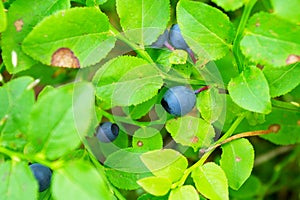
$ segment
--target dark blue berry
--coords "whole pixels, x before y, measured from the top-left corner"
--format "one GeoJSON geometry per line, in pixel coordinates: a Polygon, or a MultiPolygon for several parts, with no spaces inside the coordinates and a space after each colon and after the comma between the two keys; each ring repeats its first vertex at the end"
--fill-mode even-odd
{"type": "Polygon", "coordinates": [[[180,49],[187,50],[189,47],[183,37],[181,33],[181,31],[178,24],[174,24],[174,26],[173,24],[170,30],[169,37],[169,38],[171,45],[178,49],[180,49]]]}
{"type": "Polygon", "coordinates": [[[151,47],[156,48],[163,48],[165,46],[165,42],[168,42],[169,33],[168,30],[165,30],[163,34],[161,34],[155,42],[151,44],[151,47]]]}
{"type": "Polygon", "coordinates": [[[52,173],[50,169],[47,167],[38,163],[34,163],[29,166],[31,169],[35,177],[38,182],[39,186],[39,192],[41,192],[49,188],[51,180],[52,173]]]}
{"type": "Polygon", "coordinates": [[[196,101],[196,96],[193,90],[190,89],[184,86],[176,86],[171,88],[165,93],[161,102],[162,105],[167,112],[175,116],[182,116],[188,113],[192,110],[195,105],[196,101]]]}
{"type": "Polygon", "coordinates": [[[168,29],[166,29],[163,34],[161,34],[155,42],[151,44],[151,47],[154,48],[161,48],[166,47],[170,50],[173,51],[174,49],[174,48],[169,42],[169,33],[168,29]]]}
{"type": "Polygon", "coordinates": [[[170,30],[169,36],[169,40],[172,46],[178,49],[186,50],[190,56],[193,62],[196,63],[197,60],[193,52],[189,47],[183,37],[181,33],[181,31],[178,24],[173,24],[170,30]]]}
{"type": "Polygon", "coordinates": [[[103,123],[102,123],[97,127],[96,136],[101,142],[108,143],[114,141],[117,137],[119,133],[119,128],[117,124],[114,124],[110,122],[105,122],[103,123]]]}

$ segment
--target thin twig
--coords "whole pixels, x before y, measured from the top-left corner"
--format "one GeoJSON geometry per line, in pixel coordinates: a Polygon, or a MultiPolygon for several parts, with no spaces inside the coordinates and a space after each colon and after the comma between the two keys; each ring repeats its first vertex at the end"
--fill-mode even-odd
{"type": "Polygon", "coordinates": [[[274,133],[274,130],[270,129],[266,130],[262,130],[254,131],[245,132],[238,134],[232,136],[217,144],[216,144],[213,146],[206,149],[205,152],[211,151],[211,150],[216,148],[224,144],[240,138],[243,138],[253,136],[261,135],[265,134],[274,133]]]}

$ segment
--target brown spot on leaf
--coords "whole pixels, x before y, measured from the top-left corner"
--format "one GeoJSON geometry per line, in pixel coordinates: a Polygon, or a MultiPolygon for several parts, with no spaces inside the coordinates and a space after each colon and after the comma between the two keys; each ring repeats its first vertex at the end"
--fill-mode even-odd
{"type": "Polygon", "coordinates": [[[237,156],[235,159],[236,162],[240,162],[241,160],[241,158],[237,156]]]}
{"type": "Polygon", "coordinates": [[[263,70],[264,66],[264,65],[259,64],[255,65],[258,66],[256,67],[260,69],[263,70]]]}
{"type": "Polygon", "coordinates": [[[300,120],[298,120],[297,122],[297,126],[298,124],[300,127],[300,120]]]}
{"type": "Polygon", "coordinates": [[[14,23],[14,27],[15,26],[17,32],[20,32],[22,30],[24,23],[22,19],[18,19],[20,20],[16,20],[14,23]]]}
{"type": "Polygon", "coordinates": [[[291,56],[290,54],[286,60],[286,64],[289,64],[287,65],[295,63],[300,61],[300,56],[298,55],[291,54],[291,56]]]}
{"type": "Polygon", "coordinates": [[[51,65],[60,67],[75,68],[80,68],[80,64],[78,59],[74,54],[69,48],[59,48],[59,49],[55,51],[52,55],[51,65]]]}
{"type": "Polygon", "coordinates": [[[138,147],[142,147],[143,146],[143,142],[142,141],[138,141],[137,144],[138,147]]]}
{"type": "Polygon", "coordinates": [[[196,136],[195,135],[192,139],[192,143],[197,143],[199,140],[200,139],[196,136]]]}
{"type": "Polygon", "coordinates": [[[260,23],[258,22],[256,22],[255,26],[258,27],[260,26],[260,23]]]}
{"type": "Polygon", "coordinates": [[[279,124],[274,124],[270,125],[268,129],[274,133],[277,133],[280,129],[281,128],[279,124]]]}

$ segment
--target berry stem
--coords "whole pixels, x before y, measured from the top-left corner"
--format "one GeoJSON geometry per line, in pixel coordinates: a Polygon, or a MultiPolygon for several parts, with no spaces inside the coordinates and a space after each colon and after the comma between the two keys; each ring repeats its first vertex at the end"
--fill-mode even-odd
{"type": "Polygon", "coordinates": [[[164,46],[168,48],[169,50],[173,51],[176,49],[167,41],[165,41],[164,44],[164,46]]]}
{"type": "Polygon", "coordinates": [[[195,94],[199,94],[201,92],[209,89],[211,87],[208,85],[203,87],[202,87],[194,91],[195,94]]]}
{"type": "Polygon", "coordinates": [[[197,60],[193,51],[189,48],[186,49],[186,50],[190,56],[194,64],[196,64],[197,60]]]}

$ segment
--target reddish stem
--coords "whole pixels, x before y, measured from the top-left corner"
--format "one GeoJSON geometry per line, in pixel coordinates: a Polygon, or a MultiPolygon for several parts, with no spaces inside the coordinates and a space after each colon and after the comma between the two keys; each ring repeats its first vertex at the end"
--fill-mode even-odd
{"type": "Polygon", "coordinates": [[[208,85],[206,86],[205,86],[194,91],[195,94],[199,94],[201,92],[209,89],[211,87],[208,85]]]}
{"type": "Polygon", "coordinates": [[[167,41],[165,41],[164,44],[164,46],[168,48],[169,50],[173,51],[176,49],[167,41]]]}
{"type": "Polygon", "coordinates": [[[196,64],[197,60],[195,57],[195,55],[193,51],[189,48],[186,49],[194,64],[196,64]]]}
{"type": "MultiPolygon", "coordinates": [[[[204,152],[207,152],[220,146],[227,143],[237,139],[242,138],[253,136],[256,136],[265,134],[276,133],[272,128],[267,129],[269,130],[261,130],[245,132],[234,135],[217,144],[214,145],[214,146],[207,148],[209,149],[204,150],[204,152]]],[[[277,130],[276,128],[277,132],[279,129],[277,130]]]]}

